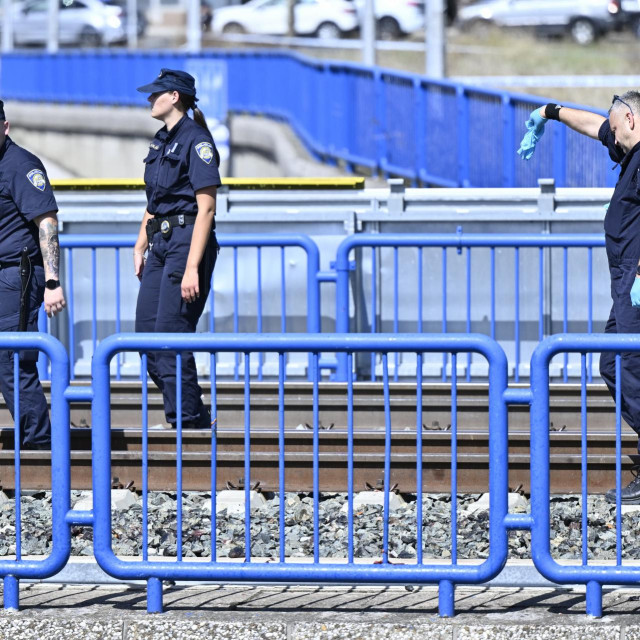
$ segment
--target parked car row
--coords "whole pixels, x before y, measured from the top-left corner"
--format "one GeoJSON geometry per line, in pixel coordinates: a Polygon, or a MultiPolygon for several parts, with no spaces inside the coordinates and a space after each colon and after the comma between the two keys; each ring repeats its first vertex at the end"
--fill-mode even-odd
{"type": "MultiPolygon", "coordinates": [[[[126,38],[127,17],[126,10],[126,0],[59,0],[59,44],[64,45],[76,45],[94,47],[124,42],[126,38]]],[[[14,43],[19,46],[30,45],[42,45],[47,42],[48,32],[48,10],[49,0],[28,0],[12,4],[13,33],[14,43]]],[[[147,24],[144,12],[139,12],[137,16],[137,30],[139,37],[144,34],[147,24]]]]}
{"type": "MultiPolygon", "coordinates": [[[[354,32],[360,25],[365,7],[365,0],[297,0],[294,7],[294,30],[296,35],[303,36],[311,35],[321,38],[339,38],[354,32]]],[[[283,35],[288,33],[288,0],[250,0],[243,5],[223,7],[214,10],[210,29],[217,34],[244,33],[271,35],[283,35]]],[[[374,5],[378,36],[382,39],[394,39],[418,30],[424,26],[425,0],[375,0],[374,5]]]]}
{"type": "Polygon", "coordinates": [[[640,37],[640,0],[478,0],[458,11],[458,23],[464,29],[484,33],[489,26],[529,28],[542,35],[568,35],[578,44],[587,45],[608,32],[630,28],[640,37]]]}

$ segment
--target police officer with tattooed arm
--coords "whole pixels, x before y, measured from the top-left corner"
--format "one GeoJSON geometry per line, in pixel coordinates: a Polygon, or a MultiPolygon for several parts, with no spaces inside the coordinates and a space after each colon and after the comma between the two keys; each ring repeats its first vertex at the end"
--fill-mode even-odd
{"type": "MultiPolygon", "coordinates": [[[[612,307],[605,329],[606,333],[640,334],[640,91],[630,91],[620,96],[614,95],[607,118],[589,111],[570,108],[557,104],[548,104],[532,112],[526,124],[527,130],[518,152],[526,161],[531,157],[549,119],[556,120],[584,135],[600,141],[608,150],[611,159],[620,166],[620,173],[604,221],[606,248],[611,280],[612,307]]],[[[623,352],[621,356],[621,413],[626,422],[640,435],[640,352],[623,352]]],[[[615,400],[616,375],[615,353],[603,352],[600,359],[600,373],[615,400]]],[[[634,477],[628,485],[620,490],[623,504],[640,504],[640,466],[636,465],[632,470],[634,477]]],[[[608,502],[615,503],[617,493],[612,489],[605,494],[608,502]]]]}
{"type": "MultiPolygon", "coordinates": [[[[65,298],[59,279],[59,246],[56,202],[43,165],[37,157],[14,143],[8,135],[10,127],[4,112],[4,102],[0,102],[0,331],[37,331],[38,312],[43,300],[48,317],[52,317],[65,307],[65,298]]],[[[37,351],[20,351],[19,367],[20,427],[21,448],[35,450],[49,450],[51,445],[51,427],[47,404],[37,371],[37,351]]],[[[0,350],[0,390],[12,415],[14,414],[14,378],[13,351],[0,350]]]]}

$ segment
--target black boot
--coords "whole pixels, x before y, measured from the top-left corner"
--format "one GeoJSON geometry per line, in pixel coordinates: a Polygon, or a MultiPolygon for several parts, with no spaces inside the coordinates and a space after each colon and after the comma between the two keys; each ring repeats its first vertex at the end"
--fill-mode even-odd
{"type": "MultiPolygon", "coordinates": [[[[640,466],[631,466],[631,472],[634,477],[626,487],[621,488],[621,504],[640,504],[640,466]]],[[[609,503],[616,504],[616,490],[615,488],[608,491],[605,496],[606,501],[609,503]]]]}

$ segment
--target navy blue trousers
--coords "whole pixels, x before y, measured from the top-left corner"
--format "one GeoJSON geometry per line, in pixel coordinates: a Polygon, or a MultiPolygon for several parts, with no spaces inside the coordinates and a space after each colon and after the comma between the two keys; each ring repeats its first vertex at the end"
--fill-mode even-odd
{"type": "MultiPolygon", "coordinates": [[[[636,276],[637,259],[625,259],[618,261],[610,261],[612,307],[605,329],[605,333],[631,333],[640,334],[640,309],[632,306],[630,298],[630,292],[636,276]]],[[[640,352],[626,352],[621,354],[621,415],[640,437],[640,352]]],[[[615,401],[616,374],[615,369],[615,352],[602,352],[600,359],[600,373],[615,401]]],[[[640,453],[640,441],[637,447],[640,453]]]]}
{"type": "MultiPolygon", "coordinates": [[[[211,278],[217,256],[217,242],[213,231],[200,266],[200,296],[194,303],[187,303],[182,299],[181,286],[192,237],[193,225],[174,227],[170,240],[165,240],[160,232],[156,233],[144,267],[137,303],[135,332],[147,332],[194,333],[199,319],[203,312],[209,292],[211,278]]],[[[201,399],[202,391],[198,383],[195,361],[192,352],[182,352],[182,423],[184,427],[209,428],[211,420],[208,408],[204,406],[201,399]]],[[[148,352],[147,359],[148,373],[163,395],[166,419],[173,427],[177,424],[176,394],[176,365],[175,352],[148,352]]]]}
{"type": "MultiPolygon", "coordinates": [[[[37,372],[38,351],[21,351],[19,359],[19,379],[20,415],[19,420],[20,436],[22,444],[45,447],[51,444],[51,427],[46,399],[37,372]]],[[[0,269],[0,331],[18,331],[21,288],[19,266],[0,269]]],[[[43,301],[44,291],[44,269],[37,265],[33,270],[28,287],[28,313],[27,331],[37,331],[38,311],[43,301]]],[[[0,350],[0,390],[10,411],[15,420],[14,405],[14,376],[13,351],[0,350]]]]}

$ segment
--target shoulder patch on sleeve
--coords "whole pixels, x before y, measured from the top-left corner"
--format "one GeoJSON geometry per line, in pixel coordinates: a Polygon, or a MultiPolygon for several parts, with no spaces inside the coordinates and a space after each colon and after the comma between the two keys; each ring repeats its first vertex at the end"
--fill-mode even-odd
{"type": "Polygon", "coordinates": [[[196,152],[201,159],[208,165],[210,164],[214,156],[212,143],[207,142],[201,142],[197,144],[196,143],[195,148],[196,152]]]}
{"type": "Polygon", "coordinates": [[[44,191],[46,187],[46,179],[44,174],[42,170],[38,169],[33,169],[27,173],[27,177],[31,184],[39,190],[44,191]]]}

